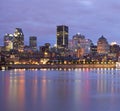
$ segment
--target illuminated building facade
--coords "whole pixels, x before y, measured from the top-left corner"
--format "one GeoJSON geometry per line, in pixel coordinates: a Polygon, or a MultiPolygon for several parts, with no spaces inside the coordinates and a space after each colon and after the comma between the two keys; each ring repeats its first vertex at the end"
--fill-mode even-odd
{"type": "Polygon", "coordinates": [[[9,51],[13,49],[13,35],[11,34],[6,34],[4,37],[4,43],[5,51],[9,51]]]}
{"type": "Polygon", "coordinates": [[[23,51],[24,45],[24,35],[21,28],[16,28],[15,32],[14,33],[14,38],[13,45],[13,49],[19,51],[23,51]]]}
{"type": "Polygon", "coordinates": [[[103,36],[102,36],[98,39],[97,46],[97,53],[100,54],[108,54],[110,50],[109,51],[110,48],[106,38],[103,36]]]}
{"type": "Polygon", "coordinates": [[[29,40],[29,44],[31,49],[35,51],[37,50],[37,37],[33,36],[31,36],[29,40]]]}
{"type": "Polygon", "coordinates": [[[64,49],[68,48],[68,35],[69,31],[68,26],[62,25],[61,26],[57,26],[57,48],[60,49],[64,49]]]}
{"type": "Polygon", "coordinates": [[[80,55],[77,57],[83,56],[85,54],[89,54],[90,53],[90,49],[92,42],[90,39],[86,39],[85,36],[78,33],[79,34],[74,35],[72,39],[72,41],[70,41],[69,46],[70,44],[69,49],[72,50],[75,55],[80,55]]]}

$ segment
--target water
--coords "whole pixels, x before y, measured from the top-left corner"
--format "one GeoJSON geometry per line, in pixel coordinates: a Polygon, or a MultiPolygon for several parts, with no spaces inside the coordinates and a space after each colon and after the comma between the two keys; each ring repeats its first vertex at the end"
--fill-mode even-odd
{"type": "Polygon", "coordinates": [[[67,69],[61,70],[22,70],[24,69],[14,70],[0,71],[0,111],[120,111],[120,70],[112,69],[89,69],[85,68],[87,69],[78,69],[70,70],[72,69],[65,70],[67,69]]]}

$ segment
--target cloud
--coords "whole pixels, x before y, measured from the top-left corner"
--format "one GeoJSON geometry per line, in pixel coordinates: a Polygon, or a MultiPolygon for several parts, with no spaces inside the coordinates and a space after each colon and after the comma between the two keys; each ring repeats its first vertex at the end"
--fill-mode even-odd
{"type": "Polygon", "coordinates": [[[69,26],[70,31],[70,38],[78,32],[79,32],[85,35],[96,42],[99,36],[100,37],[103,33],[107,36],[110,41],[114,40],[115,39],[120,42],[119,39],[120,33],[119,35],[120,23],[120,18],[119,14],[120,6],[120,1],[118,0],[66,0],[58,0],[60,1],[52,0],[25,0],[27,1],[21,0],[2,0],[0,4],[0,17],[1,15],[0,22],[0,35],[2,38],[5,32],[12,33],[14,30],[14,28],[19,27],[23,28],[23,30],[25,37],[28,37],[31,35],[35,35],[39,37],[39,41],[46,42],[47,42],[48,38],[52,38],[48,41],[52,43],[56,41],[56,26],[58,25],[65,24],[69,26]],[[114,36],[114,39],[112,37],[110,36],[114,36]]]}

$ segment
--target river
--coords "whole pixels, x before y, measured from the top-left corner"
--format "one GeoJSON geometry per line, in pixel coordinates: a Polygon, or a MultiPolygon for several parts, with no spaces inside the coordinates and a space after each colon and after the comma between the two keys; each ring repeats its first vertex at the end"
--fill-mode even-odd
{"type": "Polygon", "coordinates": [[[80,68],[78,69],[55,69],[57,70],[51,69],[39,69],[41,70],[33,69],[26,70],[24,69],[19,69],[0,71],[0,111],[120,111],[120,70],[115,69],[111,68],[90,68],[92,69],[86,68],[80,68]]]}

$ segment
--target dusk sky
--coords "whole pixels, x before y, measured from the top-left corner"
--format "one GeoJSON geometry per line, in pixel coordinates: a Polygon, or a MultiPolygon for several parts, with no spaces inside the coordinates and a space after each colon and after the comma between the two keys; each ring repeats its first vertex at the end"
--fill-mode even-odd
{"type": "Polygon", "coordinates": [[[7,33],[13,33],[15,30],[15,28],[22,28],[23,32],[25,36],[25,44],[28,44],[29,40],[29,36],[37,36],[39,45],[42,45],[47,42],[50,42],[52,45],[56,43],[56,26],[59,25],[65,25],[69,26],[69,38],[72,38],[72,36],[79,32],[80,33],[86,36],[86,38],[90,39],[95,43],[97,42],[98,38],[102,35],[104,35],[107,39],[109,43],[113,41],[116,41],[119,45],[120,43],[120,0],[1,0],[0,3],[0,45],[3,45],[3,36],[7,33]]]}

